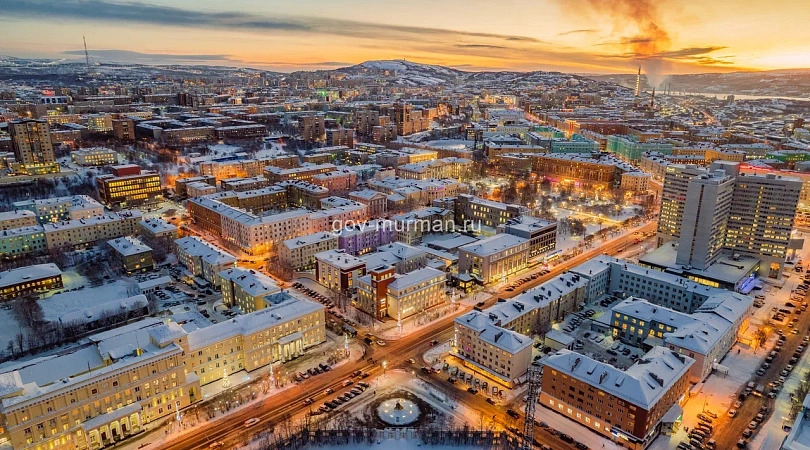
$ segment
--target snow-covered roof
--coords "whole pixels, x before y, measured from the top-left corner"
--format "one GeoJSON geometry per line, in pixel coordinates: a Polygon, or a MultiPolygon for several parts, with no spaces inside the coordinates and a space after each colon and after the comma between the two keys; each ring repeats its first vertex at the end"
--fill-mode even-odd
{"type": "Polygon", "coordinates": [[[319,311],[324,311],[325,307],[319,303],[294,297],[284,293],[287,299],[282,302],[246,315],[241,315],[229,320],[188,333],[189,350],[195,350],[226,339],[240,335],[247,336],[279,324],[285,323],[319,311]]]}
{"type": "Polygon", "coordinates": [[[228,264],[237,260],[237,258],[230,254],[195,236],[188,236],[175,240],[175,244],[185,252],[193,257],[201,257],[215,265],[220,262],[228,264]]]}
{"type": "Polygon", "coordinates": [[[694,360],[662,347],[654,347],[627,370],[623,371],[611,365],[597,361],[587,356],[565,349],[560,350],[544,359],[543,363],[546,367],[544,373],[550,377],[549,368],[558,371],[648,411],[652,409],[666,392],[689,370],[694,360]]]}
{"type": "Polygon", "coordinates": [[[4,221],[22,218],[23,217],[27,217],[36,218],[34,212],[26,209],[17,210],[5,211],[0,212],[0,221],[4,221]]]}
{"type": "Polygon", "coordinates": [[[394,281],[389,284],[388,288],[389,290],[402,291],[411,287],[417,286],[422,283],[434,280],[437,278],[444,278],[445,273],[439,270],[430,267],[426,267],[403,274],[396,274],[394,281]]]}
{"type": "Polygon", "coordinates": [[[367,268],[371,269],[375,269],[381,267],[385,267],[394,265],[401,260],[390,252],[382,251],[378,251],[373,253],[368,254],[361,257],[365,262],[367,268]]]}
{"type": "Polygon", "coordinates": [[[149,218],[142,220],[139,224],[142,228],[146,229],[155,234],[163,233],[167,232],[171,233],[177,231],[177,227],[174,225],[162,219],[158,218],[149,218]]]}
{"type": "Polygon", "coordinates": [[[86,218],[68,220],[59,222],[47,223],[43,225],[46,233],[59,230],[63,230],[87,227],[92,226],[102,225],[127,219],[139,219],[142,215],[141,210],[124,210],[117,212],[109,212],[104,214],[86,218]]]}
{"type": "Polygon", "coordinates": [[[46,263],[22,267],[8,270],[0,273],[0,288],[14,285],[28,281],[38,280],[63,274],[62,271],[54,263],[46,263]]]}
{"type": "Polygon", "coordinates": [[[532,339],[529,337],[493,324],[487,314],[479,311],[472,311],[455,319],[455,323],[471,329],[477,332],[479,339],[509,353],[514,354],[532,345],[532,339]]]}
{"type": "Polygon", "coordinates": [[[107,242],[115,251],[123,256],[128,256],[137,255],[142,253],[151,252],[151,248],[144,244],[139,239],[129,236],[125,236],[118,238],[109,240],[107,242]]]}
{"type": "Polygon", "coordinates": [[[72,310],[61,314],[58,319],[63,324],[69,324],[89,322],[100,318],[107,314],[116,314],[127,313],[147,306],[148,302],[145,295],[137,295],[120,299],[115,299],[100,303],[84,308],[72,310]]]}
{"type": "Polygon", "coordinates": [[[387,252],[392,254],[400,260],[404,260],[424,255],[424,250],[414,246],[399,242],[393,242],[393,243],[381,246],[379,246],[377,250],[387,252]]]}
{"type": "Polygon", "coordinates": [[[247,294],[253,297],[279,292],[279,287],[273,279],[263,273],[255,271],[251,269],[246,269],[237,267],[219,272],[219,276],[237,285],[247,294]]]}
{"type": "Polygon", "coordinates": [[[318,253],[315,256],[316,260],[344,270],[352,269],[358,266],[364,266],[365,264],[364,260],[355,256],[348,254],[341,250],[334,249],[318,253]]]}
{"type": "Polygon", "coordinates": [[[460,247],[460,250],[481,256],[488,256],[505,250],[519,246],[528,242],[526,239],[507,234],[498,234],[460,247]]]}
{"type": "Polygon", "coordinates": [[[319,232],[294,238],[283,241],[283,245],[289,249],[295,249],[312,245],[322,242],[338,239],[335,234],[328,232],[319,232]]]}

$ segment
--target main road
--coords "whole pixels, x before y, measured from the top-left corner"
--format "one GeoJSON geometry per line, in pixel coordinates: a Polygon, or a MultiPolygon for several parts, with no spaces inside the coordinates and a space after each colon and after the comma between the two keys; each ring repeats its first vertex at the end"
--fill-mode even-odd
{"type": "MultiPolygon", "coordinates": [[[[364,359],[342,365],[324,375],[309,379],[251,405],[212,419],[203,427],[191,432],[179,435],[172,440],[170,435],[160,448],[167,450],[183,450],[206,448],[216,442],[222,442],[226,448],[245,443],[248,437],[264,429],[269,429],[285,419],[307,411],[311,408],[303,403],[312,396],[315,407],[341,393],[344,381],[351,378],[352,373],[359,370],[370,374],[369,381],[382,374],[383,370],[378,362],[373,364],[364,359]],[[244,427],[244,422],[252,418],[260,419],[258,423],[249,428],[244,427]],[[335,393],[327,395],[325,391],[329,388],[335,389],[335,393]]],[[[429,347],[432,340],[447,341],[452,337],[453,323],[455,317],[469,311],[471,307],[465,307],[400,340],[390,341],[386,347],[379,347],[370,355],[378,361],[385,359],[391,368],[404,364],[410,358],[419,358],[429,347]],[[385,357],[373,355],[377,352],[384,352],[385,357]]],[[[494,304],[498,297],[509,298],[548,280],[573,267],[603,253],[612,254],[624,249],[629,239],[629,233],[608,241],[596,248],[584,252],[556,265],[546,274],[528,282],[513,292],[506,292],[504,286],[493,296],[485,301],[485,307],[494,304]]],[[[464,396],[461,400],[488,414],[505,415],[501,409],[487,403],[479,396],[464,396]]],[[[574,448],[543,430],[535,434],[537,440],[556,449],[574,448]]],[[[646,233],[655,230],[655,223],[648,223],[632,231],[646,233]]],[[[523,277],[541,269],[536,268],[516,276],[523,277]]],[[[148,442],[149,433],[136,441],[148,442]]]]}

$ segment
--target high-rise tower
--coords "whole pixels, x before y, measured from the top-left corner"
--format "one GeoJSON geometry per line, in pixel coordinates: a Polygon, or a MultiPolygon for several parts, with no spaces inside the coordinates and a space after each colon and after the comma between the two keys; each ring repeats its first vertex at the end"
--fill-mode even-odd
{"type": "Polygon", "coordinates": [[[636,83],[635,92],[635,97],[639,97],[640,96],[641,88],[641,68],[639,65],[636,83]]]}

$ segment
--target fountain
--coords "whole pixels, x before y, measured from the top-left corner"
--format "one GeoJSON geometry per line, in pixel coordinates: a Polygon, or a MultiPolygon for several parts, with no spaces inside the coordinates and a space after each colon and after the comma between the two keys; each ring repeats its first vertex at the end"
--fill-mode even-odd
{"type": "Polygon", "coordinates": [[[382,402],[377,408],[377,413],[379,418],[388,425],[399,426],[409,425],[415,422],[420,416],[420,411],[418,406],[413,401],[402,398],[392,398],[382,402]]]}

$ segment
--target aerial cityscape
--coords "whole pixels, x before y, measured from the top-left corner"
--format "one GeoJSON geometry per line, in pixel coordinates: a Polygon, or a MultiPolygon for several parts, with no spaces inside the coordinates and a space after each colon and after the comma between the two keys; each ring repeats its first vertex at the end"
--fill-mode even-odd
{"type": "Polygon", "coordinates": [[[807,5],[789,0],[778,6],[755,1],[684,2],[571,0],[480,2],[255,1],[0,0],[0,361],[0,450],[197,449],[416,449],[577,450],[810,449],[810,242],[810,62],[807,5]]]}

